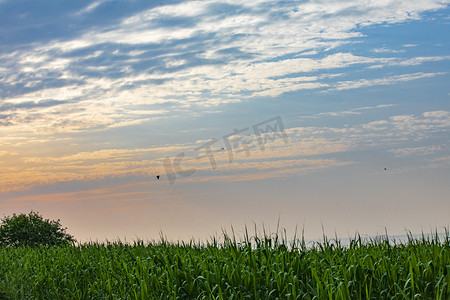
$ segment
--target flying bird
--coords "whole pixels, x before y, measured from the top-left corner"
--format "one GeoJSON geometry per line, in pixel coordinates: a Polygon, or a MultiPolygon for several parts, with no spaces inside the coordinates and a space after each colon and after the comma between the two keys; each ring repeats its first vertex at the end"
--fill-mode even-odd
{"type": "Polygon", "coordinates": [[[388,168],[384,168],[385,172],[387,169],[388,168]]]}
{"type": "Polygon", "coordinates": [[[155,177],[159,180],[160,179],[160,175],[158,175],[155,177]]]}

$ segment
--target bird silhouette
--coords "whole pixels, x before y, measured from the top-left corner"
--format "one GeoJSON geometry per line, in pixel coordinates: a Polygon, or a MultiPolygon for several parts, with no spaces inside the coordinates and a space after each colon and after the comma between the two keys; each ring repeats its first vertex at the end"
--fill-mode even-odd
{"type": "Polygon", "coordinates": [[[388,168],[384,168],[385,172],[387,169],[388,168]]]}
{"type": "Polygon", "coordinates": [[[160,175],[158,175],[155,177],[159,180],[160,179],[160,175]]]}

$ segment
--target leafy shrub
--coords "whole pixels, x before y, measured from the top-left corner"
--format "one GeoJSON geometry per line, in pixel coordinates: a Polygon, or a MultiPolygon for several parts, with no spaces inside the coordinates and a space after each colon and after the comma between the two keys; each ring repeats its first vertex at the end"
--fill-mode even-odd
{"type": "Polygon", "coordinates": [[[63,228],[59,219],[56,221],[45,219],[37,213],[32,211],[28,214],[22,214],[3,217],[0,227],[0,246],[9,246],[13,247],[24,246],[28,246],[33,247],[41,245],[48,246],[53,246],[73,243],[75,240],[72,236],[66,233],[66,228],[63,228]]]}

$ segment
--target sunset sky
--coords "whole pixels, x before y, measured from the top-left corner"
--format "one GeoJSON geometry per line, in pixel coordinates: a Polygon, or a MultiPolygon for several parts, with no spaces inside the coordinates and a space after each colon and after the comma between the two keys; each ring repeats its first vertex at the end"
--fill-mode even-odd
{"type": "Polygon", "coordinates": [[[421,0],[301,1],[234,0],[164,1],[30,1],[0,0],[0,216],[38,211],[46,218],[57,219],[80,241],[109,240],[159,239],[161,231],[171,240],[207,239],[233,227],[238,235],[246,226],[275,231],[278,222],[291,235],[303,229],[307,239],[322,237],[322,229],[328,236],[350,237],[356,232],[373,236],[387,231],[392,234],[428,232],[450,226],[450,1],[421,0]],[[256,128],[275,131],[258,135],[256,128]]]}

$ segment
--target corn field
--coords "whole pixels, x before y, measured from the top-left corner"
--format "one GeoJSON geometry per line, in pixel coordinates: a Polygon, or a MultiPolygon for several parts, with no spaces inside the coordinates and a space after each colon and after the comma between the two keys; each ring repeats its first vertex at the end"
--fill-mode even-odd
{"type": "Polygon", "coordinates": [[[302,239],[291,242],[276,235],[259,237],[246,235],[240,240],[226,234],[220,241],[214,238],[205,244],[195,243],[169,243],[164,240],[147,243],[140,241],[129,244],[120,242],[100,243],[88,243],[74,246],[0,248],[0,299],[441,299],[450,300],[450,241],[448,231],[440,240],[437,234],[431,238],[414,239],[410,237],[408,242],[398,243],[387,238],[373,239],[366,241],[357,236],[344,246],[338,241],[325,238],[320,243],[308,244],[302,239]]]}

